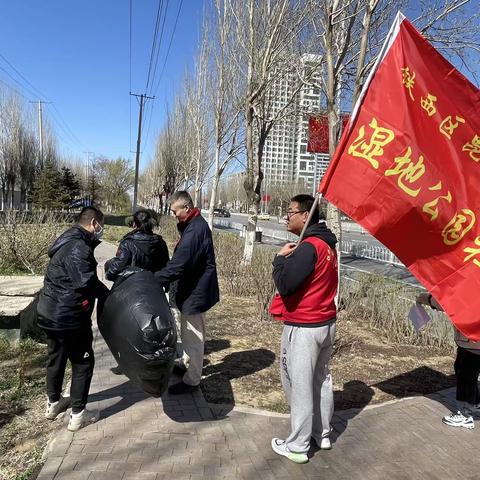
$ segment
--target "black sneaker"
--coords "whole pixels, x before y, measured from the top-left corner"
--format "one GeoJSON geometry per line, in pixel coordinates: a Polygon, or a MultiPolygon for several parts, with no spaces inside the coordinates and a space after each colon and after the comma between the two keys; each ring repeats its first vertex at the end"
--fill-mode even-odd
{"type": "Polygon", "coordinates": [[[120,366],[117,365],[116,367],[112,367],[110,370],[113,374],[118,375],[122,375],[123,373],[123,372],[120,366]]]}
{"type": "Polygon", "coordinates": [[[173,368],[172,373],[173,373],[177,375],[183,377],[187,370],[186,369],[184,366],[175,364],[173,368]]]}
{"type": "Polygon", "coordinates": [[[183,381],[172,385],[168,388],[168,392],[173,395],[188,393],[194,392],[199,389],[199,385],[189,385],[185,383],[183,381]]]}

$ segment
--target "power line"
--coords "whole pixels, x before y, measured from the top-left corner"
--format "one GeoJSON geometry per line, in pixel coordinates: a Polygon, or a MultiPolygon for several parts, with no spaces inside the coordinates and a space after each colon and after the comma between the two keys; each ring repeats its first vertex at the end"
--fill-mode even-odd
{"type": "Polygon", "coordinates": [[[180,0],[180,3],[175,21],[172,33],[170,39],[165,58],[160,75],[158,80],[157,85],[154,91],[156,95],[156,93],[159,87],[162,78],[164,73],[168,58],[172,44],[178,21],[183,3],[183,0],[180,0]]]}
{"type": "MultiPolygon", "coordinates": [[[[66,134],[68,136],[81,147],[83,148],[82,142],[78,139],[62,116],[57,108],[49,98],[45,95],[26,78],[4,55],[0,54],[0,56],[15,73],[27,84],[32,88],[30,89],[16,79],[6,70],[0,66],[0,70],[4,71],[9,77],[31,96],[35,97],[39,96],[42,102],[46,104],[52,104],[60,121],[56,119],[52,111],[51,118],[66,134]],[[62,126],[62,122],[65,127],[62,126]]],[[[26,97],[6,83],[2,81],[2,82],[26,100],[29,101],[26,97]]],[[[67,142],[74,146],[72,142],[59,135],[63,140],[67,140],[67,142]]]]}
{"type": "Polygon", "coordinates": [[[49,99],[38,89],[8,60],[5,56],[0,53],[0,58],[1,58],[9,65],[11,69],[15,71],[19,77],[20,77],[31,87],[37,92],[40,97],[43,97],[43,99],[49,101],[49,99]]]}
{"type": "MultiPolygon", "coordinates": [[[[163,74],[164,73],[168,58],[172,44],[181,10],[183,4],[183,0],[181,0],[179,6],[176,17],[166,54],[162,68],[156,87],[154,91],[155,95],[160,85],[163,74]]],[[[145,138],[145,143],[147,142],[149,135],[151,123],[152,118],[154,109],[154,105],[153,103],[150,112],[147,130],[147,134],[145,138]]],[[[168,5],[168,0],[167,1],[167,7],[168,5]]],[[[152,89],[150,93],[152,93],[152,89]]],[[[166,17],[166,12],[165,15],[166,17]]]]}
{"type": "Polygon", "coordinates": [[[152,93],[156,75],[158,63],[159,58],[160,48],[162,42],[165,26],[166,19],[169,5],[169,0],[166,0],[166,4],[163,19],[162,25],[160,33],[160,37],[155,61],[155,65],[152,78],[151,86],[149,94],[151,95],[152,93]]]}
{"type": "Polygon", "coordinates": [[[145,92],[148,92],[148,88],[150,80],[154,59],[156,55],[158,34],[161,16],[161,12],[163,4],[163,0],[158,1],[157,13],[156,17],[155,26],[150,55],[150,59],[146,83],[145,92]]]}

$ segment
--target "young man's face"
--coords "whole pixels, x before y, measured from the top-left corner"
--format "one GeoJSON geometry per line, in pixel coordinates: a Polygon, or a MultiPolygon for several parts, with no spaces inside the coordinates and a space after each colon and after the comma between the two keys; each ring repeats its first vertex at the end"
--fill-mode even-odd
{"type": "Polygon", "coordinates": [[[303,210],[297,202],[290,202],[287,212],[287,221],[286,225],[289,232],[299,235],[302,231],[303,227],[307,220],[309,211],[303,210]]]}
{"type": "Polygon", "coordinates": [[[187,206],[181,201],[177,201],[172,204],[170,208],[172,213],[176,218],[178,222],[184,221],[187,217],[190,210],[191,209],[187,206]]]}

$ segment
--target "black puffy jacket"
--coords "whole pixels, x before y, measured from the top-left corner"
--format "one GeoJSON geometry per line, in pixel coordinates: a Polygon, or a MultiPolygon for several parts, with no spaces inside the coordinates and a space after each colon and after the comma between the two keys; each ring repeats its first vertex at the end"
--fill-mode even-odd
{"type": "Polygon", "coordinates": [[[206,312],[219,301],[219,288],[212,235],[210,228],[197,209],[195,209],[195,216],[186,223],[178,226],[181,236],[171,259],[163,269],[154,275],[163,286],[167,286],[178,279],[175,289],[175,303],[182,313],[189,315],[206,312]]]}
{"type": "Polygon", "coordinates": [[[120,242],[116,256],[106,262],[105,267],[106,279],[114,281],[120,273],[130,266],[138,267],[144,270],[150,271],[154,273],[162,269],[167,263],[169,259],[169,254],[167,245],[160,235],[152,234],[148,234],[142,231],[138,231],[134,230],[126,235],[120,242]]]}
{"type": "Polygon", "coordinates": [[[107,287],[98,279],[96,269],[97,263],[94,257],[94,249],[100,242],[94,239],[90,233],[79,225],[75,225],[60,236],[48,250],[49,261],[44,280],[44,287],[39,296],[37,311],[39,316],[38,325],[43,328],[53,330],[73,330],[87,327],[91,325],[91,316],[96,298],[103,300],[109,292],[107,287]]]}

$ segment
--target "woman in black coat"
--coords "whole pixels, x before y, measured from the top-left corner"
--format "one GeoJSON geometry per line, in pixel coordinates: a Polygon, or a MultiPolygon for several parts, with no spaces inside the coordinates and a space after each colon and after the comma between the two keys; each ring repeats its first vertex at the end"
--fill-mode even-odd
{"type": "Polygon", "coordinates": [[[119,245],[116,256],[105,263],[105,271],[107,279],[113,281],[126,269],[131,266],[140,268],[144,270],[148,270],[154,273],[164,268],[169,259],[169,255],[167,245],[161,236],[153,233],[153,229],[155,225],[155,219],[149,211],[145,210],[140,210],[135,213],[133,217],[134,229],[122,238],[119,245]]]}

